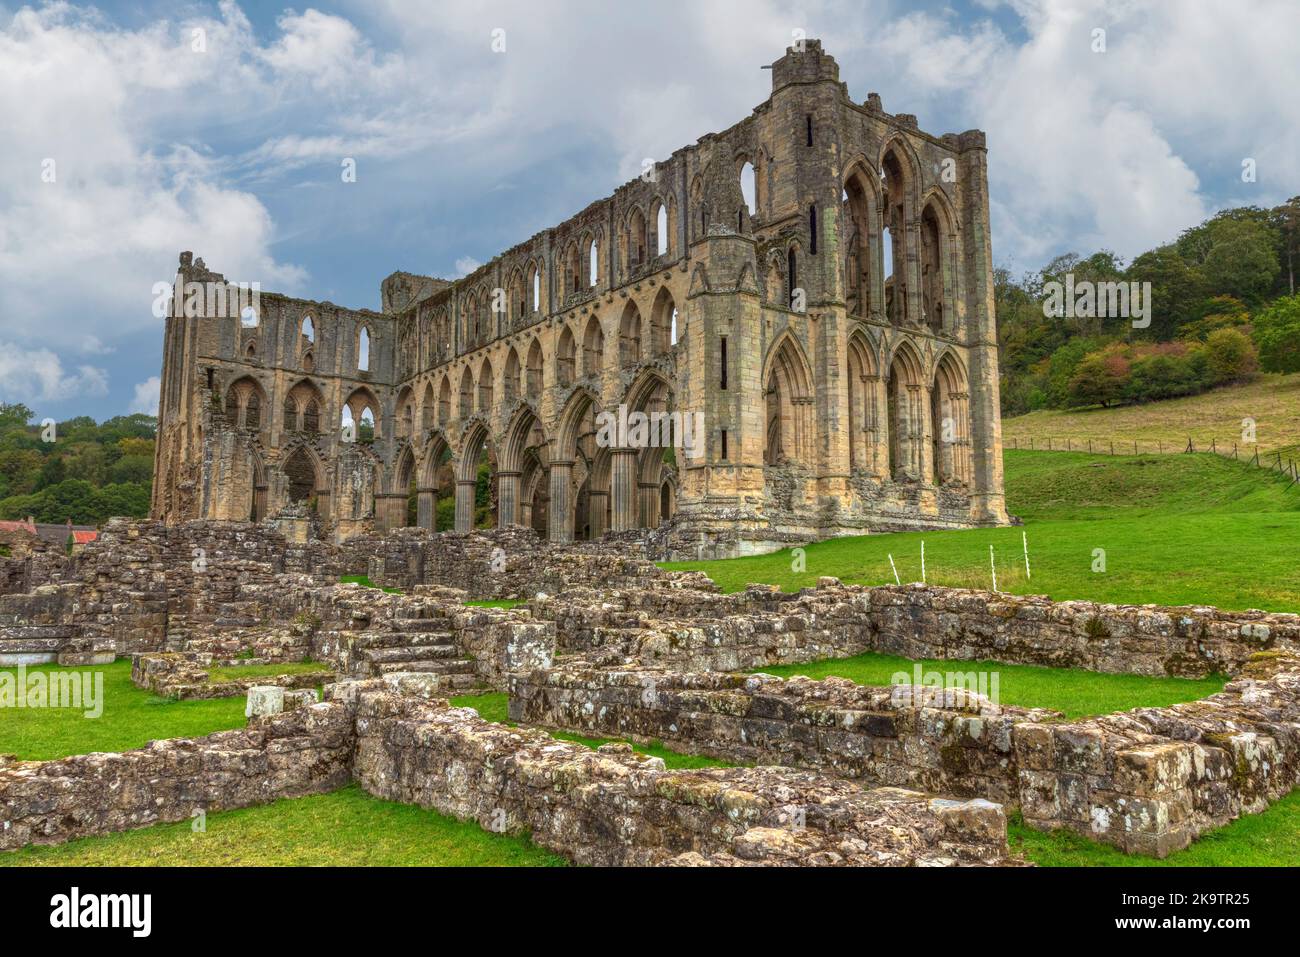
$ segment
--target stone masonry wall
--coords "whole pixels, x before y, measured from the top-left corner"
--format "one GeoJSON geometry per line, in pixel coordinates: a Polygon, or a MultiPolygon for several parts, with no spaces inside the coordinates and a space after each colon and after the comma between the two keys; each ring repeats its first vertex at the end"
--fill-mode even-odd
{"type": "Polygon", "coordinates": [[[511,719],[593,735],[628,737],[719,758],[818,769],[876,784],[908,786],[962,796],[978,796],[1021,808],[1027,823],[1041,829],[1066,827],[1129,852],[1164,856],[1244,813],[1256,813],[1300,783],[1300,658],[1264,654],[1222,692],[1198,701],[1064,722],[1049,712],[995,706],[963,691],[917,690],[915,698],[901,689],[860,687],[844,680],[636,671],[560,669],[511,676],[511,719]]]}
{"type": "Polygon", "coordinates": [[[378,682],[335,688],[357,700],[358,732],[355,775],[369,793],[480,822],[486,829],[527,832],[535,842],[582,864],[605,866],[779,864],[814,865],[950,865],[1007,863],[1005,817],[1000,806],[984,801],[951,801],[896,788],[867,789],[848,781],[793,769],[770,767],[667,771],[661,760],[636,754],[626,745],[606,745],[596,751],[534,731],[485,722],[472,711],[375,688],[378,682]]]}
{"type": "Polygon", "coordinates": [[[215,733],[202,738],[156,741],[141,749],[119,753],[95,753],[42,762],[19,761],[0,756],[0,851],[32,844],[54,844],[80,837],[188,819],[195,810],[213,811],[244,807],[285,798],[328,792],[348,783],[355,728],[347,707],[339,704],[322,704],[250,721],[249,728],[215,733]]]}
{"type": "Polygon", "coordinates": [[[607,647],[609,665],[616,656],[681,671],[749,669],[775,663],[844,656],[873,651],[913,658],[988,660],[1119,673],[1200,677],[1215,673],[1234,675],[1259,651],[1300,651],[1300,616],[1256,611],[1231,612],[1214,608],[1115,605],[920,585],[867,587],[822,578],[820,587],[785,594],[773,586],[756,586],[734,594],[699,591],[675,580],[607,591],[577,588],[529,603],[537,615],[557,622],[562,650],[590,654],[607,647]]]}
{"type": "Polygon", "coordinates": [[[824,771],[873,783],[1016,804],[1018,787],[1011,729],[1020,722],[1060,717],[1055,712],[998,706],[978,695],[957,690],[867,687],[840,678],[784,680],[770,676],[709,673],[688,674],[645,671],[552,669],[514,675],[509,682],[511,720],[594,735],[663,743],[672,750],[706,755],[736,763],[771,764],[824,771]]]}

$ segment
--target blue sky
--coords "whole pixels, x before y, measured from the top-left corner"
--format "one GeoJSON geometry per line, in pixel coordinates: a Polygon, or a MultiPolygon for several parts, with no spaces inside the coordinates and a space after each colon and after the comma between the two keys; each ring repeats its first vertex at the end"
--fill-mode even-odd
{"type": "Polygon", "coordinates": [[[375,308],[380,280],[396,268],[453,278],[612,191],[639,172],[643,158],[658,158],[746,115],[767,96],[770,64],[800,30],[823,41],[857,101],[879,91],[887,111],[917,113],[922,129],[938,134],[978,127],[989,133],[994,258],[1020,272],[1064,251],[1110,248],[1129,258],[1227,205],[1276,204],[1300,190],[1300,60],[1294,56],[1300,9],[1292,0],[1023,0],[909,4],[879,0],[788,4],[755,0],[659,0],[652,5],[570,2],[431,3],[424,0],[325,3],[297,6],[224,2],[0,5],[0,123],[10,132],[0,158],[0,401],[23,401],[42,417],[153,411],[160,363],[161,324],[150,312],[153,283],[170,280],[179,250],[190,249],[229,278],[296,295],[375,308]],[[345,156],[358,164],[355,184],[339,176],[345,156]],[[1242,182],[1241,163],[1254,159],[1257,181],[1242,182]],[[493,30],[504,30],[505,52],[493,52],[493,30]],[[1105,30],[1105,52],[1096,51],[1095,30],[1105,30]]]}

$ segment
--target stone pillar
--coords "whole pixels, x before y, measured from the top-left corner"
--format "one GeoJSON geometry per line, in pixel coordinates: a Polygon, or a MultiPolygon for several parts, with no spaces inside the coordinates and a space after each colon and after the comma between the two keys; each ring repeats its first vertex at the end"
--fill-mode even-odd
{"type": "Polygon", "coordinates": [[[503,528],[520,523],[519,499],[520,495],[521,473],[516,471],[502,471],[497,473],[498,477],[498,527],[503,528]]]}
{"type": "Polygon", "coordinates": [[[456,484],[455,513],[455,531],[460,532],[467,532],[473,530],[475,500],[477,479],[458,479],[456,484]]]}
{"type": "Polygon", "coordinates": [[[428,487],[417,487],[417,526],[432,531],[436,531],[437,502],[437,493],[436,488],[428,487]]]}
{"type": "Polygon", "coordinates": [[[650,529],[657,528],[661,520],[659,514],[659,485],[651,483],[642,482],[638,484],[640,506],[639,511],[641,526],[650,529]]]}
{"type": "Polygon", "coordinates": [[[573,537],[573,522],[574,518],[571,492],[573,461],[555,461],[550,464],[549,473],[548,534],[549,541],[560,543],[572,542],[573,537]]]}
{"type": "Polygon", "coordinates": [[[616,532],[630,530],[637,527],[637,513],[636,490],[638,452],[634,449],[614,449],[612,453],[611,478],[612,512],[612,530],[616,532]]]}
{"type": "Polygon", "coordinates": [[[592,540],[600,538],[607,531],[606,522],[608,506],[609,492],[604,490],[589,491],[588,521],[590,530],[590,536],[592,540]]]}

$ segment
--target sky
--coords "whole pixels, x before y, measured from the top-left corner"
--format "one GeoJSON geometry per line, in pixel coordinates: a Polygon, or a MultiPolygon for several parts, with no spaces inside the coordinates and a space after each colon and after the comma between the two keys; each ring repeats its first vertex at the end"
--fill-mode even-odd
{"type": "Polygon", "coordinates": [[[1300,192],[1300,4],[1293,0],[969,0],[965,2],[665,0],[644,4],[551,0],[443,3],[426,0],[348,0],[296,7],[236,0],[16,5],[0,0],[0,399],[26,403],[40,419],[156,411],[163,324],[153,313],[154,285],[172,280],[180,250],[189,250],[234,282],[353,307],[379,308],[379,281],[397,269],[453,279],[612,192],[643,166],[747,116],[770,93],[770,65],[800,33],[823,41],[857,102],[878,91],[888,112],[914,113],[926,132],[987,131],[994,260],[1020,274],[1063,252],[1110,249],[1129,259],[1227,206],[1276,204],[1300,192]]]}

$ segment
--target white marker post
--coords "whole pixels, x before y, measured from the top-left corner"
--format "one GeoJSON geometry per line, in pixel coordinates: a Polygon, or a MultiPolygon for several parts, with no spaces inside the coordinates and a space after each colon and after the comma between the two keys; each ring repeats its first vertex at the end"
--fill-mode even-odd
{"type": "Polygon", "coordinates": [[[1031,578],[1030,565],[1027,544],[1027,533],[1022,530],[1022,544],[1023,548],[1027,580],[1031,578]]]}
{"type": "Polygon", "coordinates": [[[901,585],[901,581],[898,574],[894,561],[892,557],[892,553],[888,553],[888,556],[893,573],[896,580],[896,584],[901,585]]]}
{"type": "Polygon", "coordinates": [[[920,545],[921,561],[922,583],[926,584],[926,575],[925,552],[924,540],[921,540],[920,545]]]}
{"type": "Polygon", "coordinates": [[[994,593],[998,592],[996,577],[996,569],[994,557],[994,548],[991,543],[989,547],[990,555],[990,564],[992,576],[992,585],[994,593]]]}

